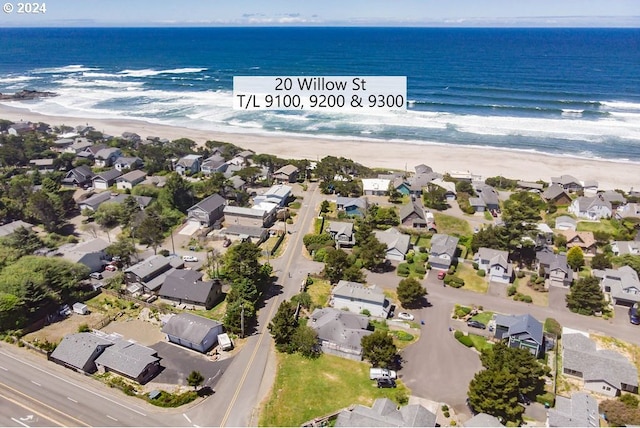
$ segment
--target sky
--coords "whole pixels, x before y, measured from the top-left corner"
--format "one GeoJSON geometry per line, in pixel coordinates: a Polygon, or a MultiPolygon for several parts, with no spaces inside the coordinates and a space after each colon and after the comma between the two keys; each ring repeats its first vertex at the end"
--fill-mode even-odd
{"type": "Polygon", "coordinates": [[[558,27],[640,27],[640,0],[325,0],[319,1],[297,0],[52,0],[37,2],[46,5],[46,13],[18,13],[20,0],[2,0],[4,6],[0,18],[0,27],[62,26],[274,26],[444,26],[525,27],[529,26],[558,27]]]}

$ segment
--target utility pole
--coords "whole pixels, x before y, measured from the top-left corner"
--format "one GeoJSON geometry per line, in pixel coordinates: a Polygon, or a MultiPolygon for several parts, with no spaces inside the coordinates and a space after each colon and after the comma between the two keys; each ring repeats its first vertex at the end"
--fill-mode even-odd
{"type": "Polygon", "coordinates": [[[172,255],[175,255],[175,247],[173,235],[173,226],[170,230],[171,241],[172,245],[172,255]]]}
{"type": "Polygon", "coordinates": [[[244,303],[242,303],[241,306],[241,338],[243,338],[245,337],[244,318],[244,303]]]}

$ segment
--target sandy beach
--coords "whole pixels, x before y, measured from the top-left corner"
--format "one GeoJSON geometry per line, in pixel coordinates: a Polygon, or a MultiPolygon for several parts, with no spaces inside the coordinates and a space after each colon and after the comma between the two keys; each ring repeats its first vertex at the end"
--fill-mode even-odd
{"type": "Polygon", "coordinates": [[[340,156],[352,159],[369,167],[374,167],[413,171],[414,165],[425,164],[439,172],[468,171],[486,177],[500,175],[511,178],[533,181],[540,179],[549,181],[551,176],[570,174],[580,180],[597,180],[601,189],[620,189],[627,191],[640,188],[640,165],[633,163],[583,159],[486,148],[457,147],[450,145],[360,141],[354,140],[335,140],[307,137],[254,135],[217,132],[155,124],[140,120],[96,119],[44,115],[0,104],[0,119],[19,121],[45,122],[53,126],[62,124],[72,126],[89,124],[97,130],[117,137],[126,131],[136,133],[142,137],[155,136],[171,140],[184,137],[189,138],[202,145],[208,140],[226,141],[258,153],[267,153],[286,158],[304,158],[316,160],[328,155],[340,156]]]}

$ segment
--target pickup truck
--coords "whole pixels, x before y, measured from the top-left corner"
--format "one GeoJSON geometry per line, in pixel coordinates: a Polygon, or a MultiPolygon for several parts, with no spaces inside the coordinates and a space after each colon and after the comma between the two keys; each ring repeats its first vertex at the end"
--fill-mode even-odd
{"type": "Polygon", "coordinates": [[[391,370],[384,368],[370,368],[370,380],[383,378],[396,379],[397,375],[396,371],[391,370]]]}

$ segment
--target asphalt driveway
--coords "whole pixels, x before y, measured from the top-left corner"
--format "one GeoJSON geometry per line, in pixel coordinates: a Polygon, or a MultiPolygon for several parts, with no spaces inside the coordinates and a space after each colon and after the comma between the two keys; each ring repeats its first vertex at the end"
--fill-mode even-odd
{"type": "Polygon", "coordinates": [[[209,386],[213,388],[233,359],[229,358],[219,361],[213,361],[210,357],[167,342],[158,342],[150,347],[156,350],[162,359],[160,363],[164,370],[151,381],[153,382],[187,386],[186,377],[194,370],[199,371],[205,379],[203,386],[209,386]]]}

